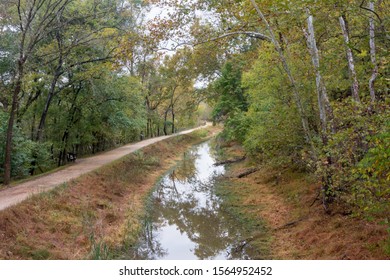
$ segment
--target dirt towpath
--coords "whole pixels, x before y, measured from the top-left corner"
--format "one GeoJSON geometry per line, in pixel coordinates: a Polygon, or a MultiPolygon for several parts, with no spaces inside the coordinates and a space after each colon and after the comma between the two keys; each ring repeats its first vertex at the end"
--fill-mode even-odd
{"type": "Polygon", "coordinates": [[[166,136],[162,136],[145,140],[135,143],[129,144],[95,156],[87,157],[89,158],[78,159],[77,162],[63,169],[56,172],[41,176],[23,183],[18,184],[12,187],[0,191],[0,211],[6,208],[16,204],[26,199],[32,195],[50,190],[63,183],[67,182],[102,166],[149,145],[177,135],[190,133],[197,129],[211,125],[209,122],[206,125],[198,128],[188,130],[175,134],[166,136]]]}

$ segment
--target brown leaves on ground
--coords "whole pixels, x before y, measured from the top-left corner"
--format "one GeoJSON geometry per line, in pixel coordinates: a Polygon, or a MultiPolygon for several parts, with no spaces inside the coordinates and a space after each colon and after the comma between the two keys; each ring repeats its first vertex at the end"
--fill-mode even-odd
{"type": "Polygon", "coordinates": [[[265,168],[244,178],[239,179],[233,176],[248,168],[247,162],[233,165],[230,171],[233,175],[228,178],[232,184],[231,190],[238,198],[237,205],[241,205],[243,211],[253,219],[263,220],[269,229],[270,237],[271,257],[277,259],[389,259],[384,250],[385,245],[388,240],[388,234],[385,226],[375,222],[371,222],[335,211],[332,215],[325,214],[320,201],[313,202],[318,193],[319,186],[315,183],[309,181],[306,174],[291,171],[277,172],[265,168]]]}

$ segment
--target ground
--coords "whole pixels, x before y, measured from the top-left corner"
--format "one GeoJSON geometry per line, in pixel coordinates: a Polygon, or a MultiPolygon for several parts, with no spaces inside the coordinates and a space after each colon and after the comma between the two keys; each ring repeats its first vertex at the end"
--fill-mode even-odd
{"type": "MultiPolygon", "coordinates": [[[[227,207],[239,213],[240,217],[247,220],[260,221],[264,222],[268,231],[269,257],[275,259],[390,259],[388,249],[390,240],[386,225],[381,224],[379,220],[369,222],[363,218],[354,216],[339,209],[333,211],[330,215],[325,213],[320,200],[315,200],[318,194],[319,186],[315,179],[311,178],[308,174],[289,169],[275,169],[268,167],[260,167],[258,171],[242,178],[236,176],[255,165],[248,160],[239,162],[230,165],[227,176],[222,183],[224,189],[223,194],[226,199],[227,207]]],[[[253,237],[251,243],[255,246],[264,246],[264,235],[253,232],[253,237]],[[257,238],[261,242],[256,242],[257,238]]],[[[238,146],[234,146],[230,148],[233,158],[239,158],[243,153],[238,146]]]]}

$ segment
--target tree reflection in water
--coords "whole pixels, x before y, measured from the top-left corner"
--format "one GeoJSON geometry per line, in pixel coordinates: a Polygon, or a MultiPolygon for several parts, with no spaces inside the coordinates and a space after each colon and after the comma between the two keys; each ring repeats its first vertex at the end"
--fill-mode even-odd
{"type": "Polygon", "coordinates": [[[213,191],[213,187],[217,177],[224,174],[224,166],[214,166],[215,160],[210,151],[209,143],[207,142],[193,148],[193,149],[185,154],[184,158],[173,171],[163,177],[152,195],[152,204],[150,213],[145,222],[144,232],[137,249],[133,254],[132,258],[137,259],[250,259],[252,253],[248,246],[240,250],[234,250],[238,241],[243,239],[245,234],[242,229],[227,213],[220,209],[220,201],[213,191]]]}

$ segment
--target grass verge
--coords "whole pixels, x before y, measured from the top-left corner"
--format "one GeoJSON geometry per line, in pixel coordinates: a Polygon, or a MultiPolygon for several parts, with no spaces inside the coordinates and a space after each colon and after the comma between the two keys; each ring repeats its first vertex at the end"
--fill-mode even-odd
{"type": "MultiPolygon", "coordinates": [[[[224,205],[251,229],[251,235],[250,244],[260,251],[269,249],[269,258],[274,259],[389,259],[389,235],[386,225],[381,224],[377,221],[369,221],[340,212],[335,211],[332,215],[325,214],[320,201],[315,200],[320,186],[307,174],[289,169],[277,170],[267,167],[258,167],[258,171],[241,178],[236,176],[255,166],[248,160],[239,162],[230,164],[225,178],[219,186],[219,193],[225,200],[224,205]],[[267,231],[259,231],[259,225],[264,225],[267,231]]],[[[223,158],[239,158],[244,154],[238,145],[232,145],[223,149],[223,158]]]]}

